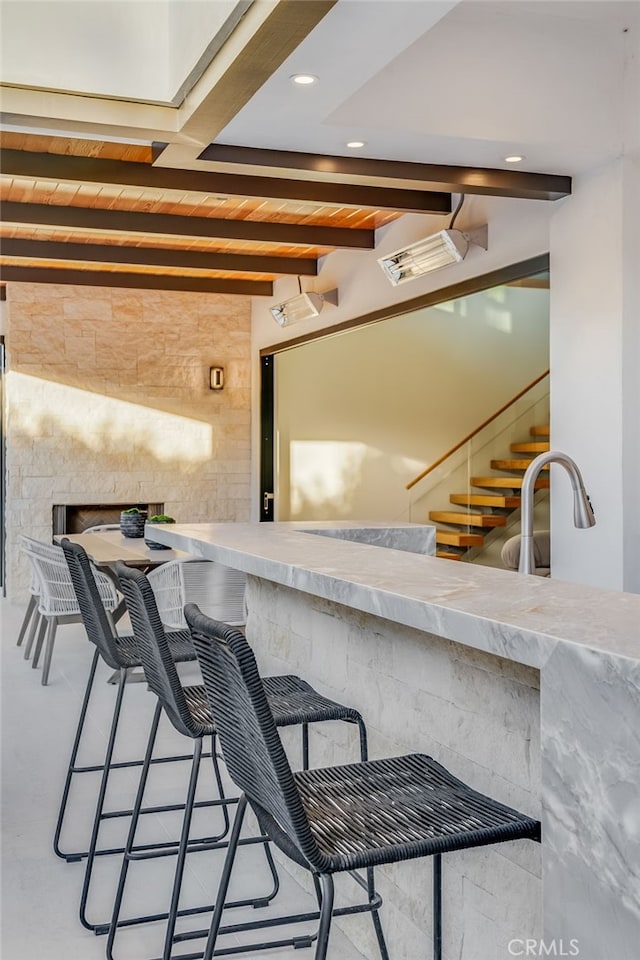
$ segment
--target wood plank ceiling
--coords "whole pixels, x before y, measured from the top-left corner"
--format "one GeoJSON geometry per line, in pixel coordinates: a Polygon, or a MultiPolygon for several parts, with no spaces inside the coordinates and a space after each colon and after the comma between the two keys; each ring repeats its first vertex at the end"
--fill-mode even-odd
{"type": "Polygon", "coordinates": [[[570,178],[539,174],[286,153],[212,144],[198,156],[198,169],[177,169],[156,164],[165,146],[10,132],[0,134],[0,280],[168,289],[271,296],[274,280],[285,274],[315,277],[319,258],[338,248],[372,249],[375,245],[375,230],[409,211],[444,215],[450,212],[452,191],[553,200],[570,192],[570,178]]]}

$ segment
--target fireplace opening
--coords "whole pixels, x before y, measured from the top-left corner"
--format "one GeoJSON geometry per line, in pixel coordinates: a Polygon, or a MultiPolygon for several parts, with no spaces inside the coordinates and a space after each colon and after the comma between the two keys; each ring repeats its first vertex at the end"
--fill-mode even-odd
{"type": "Polygon", "coordinates": [[[121,512],[134,506],[146,511],[151,516],[164,513],[164,503],[134,503],[130,502],[114,504],[72,504],[54,505],[52,509],[52,535],[81,533],[90,527],[103,524],[118,524],[121,512]]]}

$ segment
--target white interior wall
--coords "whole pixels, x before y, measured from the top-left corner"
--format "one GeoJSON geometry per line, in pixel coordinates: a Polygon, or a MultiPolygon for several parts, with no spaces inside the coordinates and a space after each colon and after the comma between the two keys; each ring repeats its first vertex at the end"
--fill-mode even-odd
{"type": "MultiPolygon", "coordinates": [[[[447,226],[448,218],[406,215],[377,232],[375,250],[339,250],[322,259],[318,277],[302,283],[306,289],[325,291],[337,287],[339,291],[338,307],[326,306],[317,318],[283,329],[273,322],[268,306],[295,294],[298,290],[295,278],[284,278],[276,284],[274,299],[252,298],[253,397],[252,402],[252,450],[260,451],[260,350],[308,333],[319,331],[340,322],[383,308],[402,312],[402,303],[413,298],[547,252],[549,248],[549,224],[555,209],[568,201],[564,200],[553,203],[511,200],[474,196],[467,199],[456,224],[464,230],[486,222],[489,228],[489,249],[473,249],[462,263],[439,270],[398,287],[393,287],[386,279],[376,259],[384,254],[447,226]]],[[[259,456],[254,456],[252,467],[252,519],[259,518],[259,456]]]]}
{"type": "Polygon", "coordinates": [[[622,221],[623,269],[623,332],[624,346],[622,364],[622,419],[623,443],[622,458],[623,480],[623,586],[625,590],[640,592],[640,498],[638,494],[640,471],[640,379],[637,372],[640,361],[640,279],[638,267],[640,259],[640,30],[637,26],[628,31],[625,36],[628,48],[625,66],[624,107],[624,150],[622,160],[623,194],[622,221]]]}
{"type": "Polygon", "coordinates": [[[444,287],[547,252],[549,241],[549,221],[554,209],[567,201],[547,202],[468,196],[456,222],[456,228],[464,230],[487,223],[489,228],[489,250],[472,247],[464,261],[423,276],[396,288],[390,284],[377,261],[381,256],[442,229],[448,225],[450,217],[408,214],[377,231],[375,250],[339,250],[321,259],[317,278],[302,279],[304,289],[322,292],[337,288],[339,292],[338,307],[327,305],[318,318],[280,329],[269,314],[270,306],[296,294],[299,290],[296,277],[286,277],[276,283],[274,298],[253,298],[254,347],[259,349],[374,311],[380,310],[444,287]]]}
{"type": "Polygon", "coordinates": [[[630,385],[632,365],[637,379],[638,353],[638,318],[632,306],[638,290],[638,261],[632,262],[631,249],[623,247],[623,222],[637,187],[627,190],[627,164],[623,159],[575,183],[573,202],[561,211],[552,224],[551,347],[552,390],[551,419],[553,446],[570,454],[580,466],[597,518],[596,528],[586,531],[573,529],[570,485],[557,467],[552,500],[552,545],[555,576],[614,589],[640,589],[637,484],[637,456],[640,425],[637,384],[630,385]]]}
{"type": "MultiPolygon", "coordinates": [[[[297,347],[276,357],[275,373],[279,460],[278,519],[406,519],[410,499],[405,484],[510,399],[548,367],[548,291],[504,286],[297,347]]],[[[472,468],[477,474],[489,471],[488,457],[472,468]]]]}
{"type": "Polygon", "coordinates": [[[551,421],[553,444],[568,451],[581,466],[597,519],[596,527],[587,531],[575,530],[571,525],[570,485],[560,476],[552,491],[552,556],[554,576],[603,587],[640,592],[640,499],[637,492],[640,473],[640,320],[640,112],[637,105],[640,86],[640,30],[627,30],[625,64],[619,96],[623,106],[624,148],[618,160],[575,180],[572,198],[553,217],[551,233],[551,368],[552,372],[551,421]]]}
{"type": "MultiPolygon", "coordinates": [[[[637,479],[640,474],[640,407],[637,371],[640,360],[638,306],[640,278],[637,273],[640,213],[637,151],[607,168],[575,180],[573,196],[553,204],[477,198],[489,224],[489,251],[476,253],[460,264],[398,288],[387,287],[376,260],[383,253],[427,234],[424,217],[406,216],[383,231],[375,251],[337,252],[326,258],[314,287],[320,291],[337,285],[342,296],[339,308],[326,308],[315,321],[282,330],[273,323],[263,298],[253,300],[254,385],[259,388],[258,349],[447,285],[551,250],[551,380],[553,445],[571,454],[580,466],[597,515],[597,526],[588,532],[573,530],[567,478],[560,475],[552,490],[553,576],[565,579],[640,592],[640,529],[637,479]]],[[[258,517],[258,462],[254,462],[252,516],[258,517]]],[[[257,395],[253,407],[254,450],[259,449],[259,406],[257,395]]],[[[293,281],[284,280],[278,285],[276,301],[294,293],[293,281]]],[[[474,215],[464,226],[479,222],[474,215]]]]}

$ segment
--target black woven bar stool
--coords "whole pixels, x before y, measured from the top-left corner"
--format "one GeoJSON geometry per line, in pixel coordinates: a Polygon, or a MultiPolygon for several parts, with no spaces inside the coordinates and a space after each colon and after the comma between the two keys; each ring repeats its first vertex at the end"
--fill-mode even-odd
{"type": "MultiPolygon", "coordinates": [[[[117,635],[101,601],[88,557],[81,546],[65,539],[62,544],[85,629],[95,648],[67,772],[54,838],[54,850],[60,856],[70,861],[86,859],[86,864],[79,911],[80,921],[88,929],[95,930],[102,925],[87,920],[87,904],[95,858],[100,855],[122,854],[125,847],[98,849],[97,845],[101,823],[108,818],[131,816],[132,810],[104,811],[104,805],[110,772],[117,768],[141,766],[144,760],[113,763],[113,755],[129,669],[142,666],[134,637],[117,635]],[[77,766],[77,758],[98,663],[100,657],[117,673],[118,679],[111,726],[104,761],[94,766],[77,766]],[[90,838],[86,851],[63,852],[60,848],[60,839],[73,776],[79,772],[101,772],[101,777],[90,838]]],[[[194,661],[195,653],[187,630],[171,633],[169,640],[169,657],[176,662],[194,661]]],[[[163,757],[151,762],[169,762],[192,759],[189,753],[172,757],[163,757]]],[[[152,723],[147,750],[153,749],[156,725],[152,723]]],[[[168,806],[147,811],[156,813],[175,808],[168,806]]]]}
{"type": "Polygon", "coordinates": [[[433,856],[434,886],[433,959],[442,960],[441,891],[441,857],[445,852],[524,838],[540,840],[540,823],[473,790],[428,756],[418,754],[293,773],[284,752],[251,648],[242,633],[202,615],[195,604],[185,608],[228,771],[243,793],[236,815],[203,960],[209,960],[220,951],[215,950],[237,842],[247,801],[256,815],[262,829],[285,854],[318,878],[322,889],[320,929],[315,956],[316,960],[326,959],[333,908],[333,874],[428,856],[433,856]]]}
{"type": "MultiPolygon", "coordinates": [[[[173,942],[207,937],[208,929],[194,931],[174,937],[177,917],[214,910],[214,904],[203,907],[179,910],[180,892],[187,852],[225,848],[228,844],[220,839],[190,842],[189,836],[200,762],[203,737],[212,737],[212,755],[215,755],[216,733],[205,689],[202,685],[182,686],[168,646],[168,636],[164,631],[150,582],[140,571],[118,564],[115,569],[127,604],[136,642],[149,686],[158,697],[158,711],[163,708],[176,730],[193,740],[193,758],[165,937],[163,960],[170,960],[173,942]]],[[[326,699],[297,676],[277,676],[264,679],[266,695],[276,724],[280,726],[303,725],[303,763],[308,766],[308,724],[317,722],[341,720],[358,726],[362,759],[367,757],[366,730],[361,716],[356,710],[326,699]]],[[[129,925],[129,921],[120,921],[120,914],[129,863],[162,855],[160,851],[137,851],[134,846],[138,816],[143,800],[149,765],[147,761],[143,767],[123,859],[107,946],[107,959],[112,960],[115,937],[119,927],[129,925]]],[[[263,843],[274,886],[267,896],[236,901],[226,906],[267,905],[276,895],[280,884],[265,835],[246,839],[242,843],[263,843]]],[[[278,941],[278,945],[293,944],[304,945],[299,937],[278,941]]],[[[262,925],[258,920],[240,928],[259,929],[262,925]]],[[[237,804],[238,797],[223,802],[237,804]]],[[[285,924],[291,918],[283,918],[285,924]]]]}

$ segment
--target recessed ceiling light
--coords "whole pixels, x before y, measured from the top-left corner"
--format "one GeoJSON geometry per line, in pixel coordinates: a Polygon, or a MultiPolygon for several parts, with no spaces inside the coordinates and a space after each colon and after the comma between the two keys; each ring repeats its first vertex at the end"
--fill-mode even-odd
{"type": "Polygon", "coordinates": [[[367,143],[365,141],[357,140],[353,140],[346,143],[346,146],[349,148],[356,149],[364,147],[367,143]]]}
{"type": "Polygon", "coordinates": [[[318,81],[318,77],[310,74],[295,74],[290,77],[291,81],[299,85],[312,85],[318,81]]]}
{"type": "Polygon", "coordinates": [[[509,155],[504,157],[504,161],[508,163],[516,163],[520,162],[526,158],[522,155],[509,155]]]}

